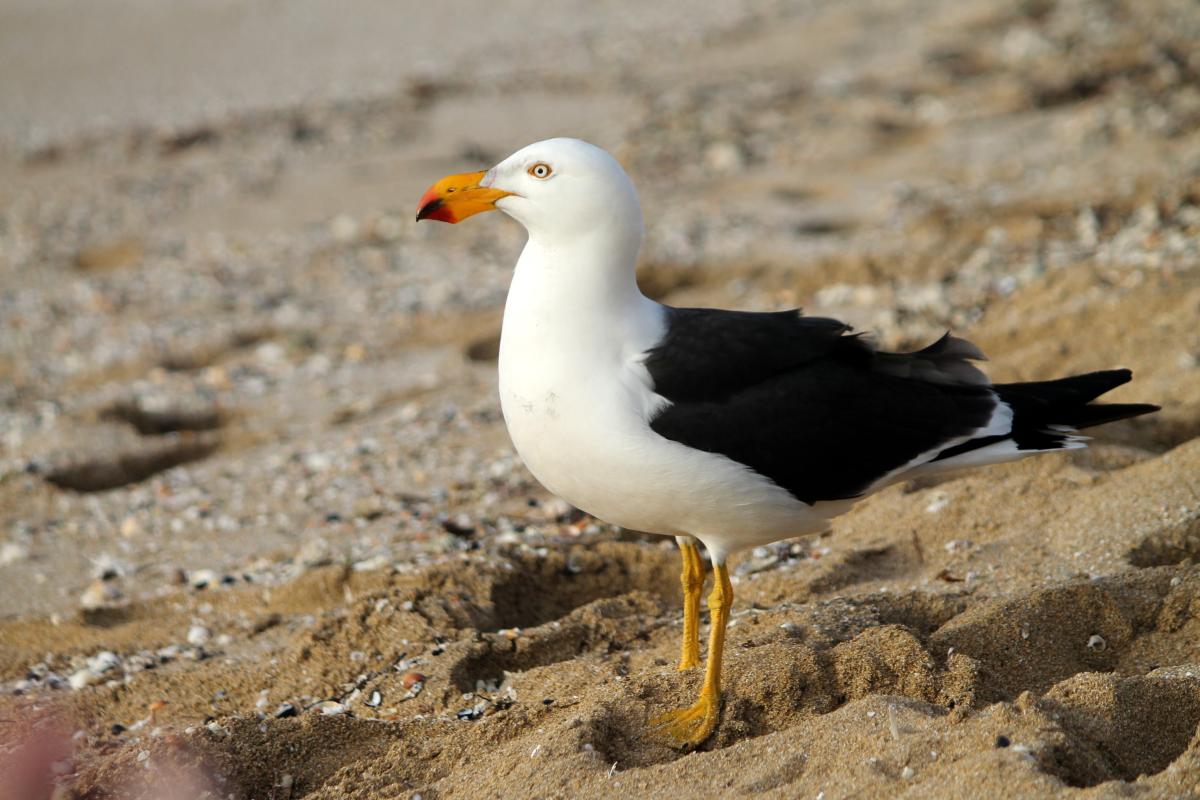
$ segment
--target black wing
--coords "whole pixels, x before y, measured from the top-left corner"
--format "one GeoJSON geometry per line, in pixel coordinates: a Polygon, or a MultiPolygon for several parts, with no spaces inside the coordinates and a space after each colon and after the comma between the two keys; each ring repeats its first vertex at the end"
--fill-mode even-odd
{"type": "Polygon", "coordinates": [[[971,343],[947,335],[929,348],[910,354],[883,353],[838,320],[800,316],[798,311],[770,313],[736,312],[711,309],[669,309],[667,334],[644,358],[656,392],[672,402],[651,420],[651,428],[663,436],[699,450],[723,454],[767,477],[805,503],[856,497],[887,473],[987,425],[998,402],[985,376],[968,362],[983,356],[971,343]]]}

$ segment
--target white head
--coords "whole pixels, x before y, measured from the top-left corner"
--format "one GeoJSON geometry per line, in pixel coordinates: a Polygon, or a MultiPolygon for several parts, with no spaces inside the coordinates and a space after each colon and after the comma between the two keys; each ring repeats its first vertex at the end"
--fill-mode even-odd
{"type": "Polygon", "coordinates": [[[499,209],[523,224],[533,238],[585,237],[597,233],[615,234],[640,240],[642,229],[641,209],[633,183],[617,161],[602,149],[578,139],[556,138],[532,144],[518,151],[487,171],[448,176],[434,184],[421,199],[417,219],[435,219],[453,223],[482,212],[499,209]]]}

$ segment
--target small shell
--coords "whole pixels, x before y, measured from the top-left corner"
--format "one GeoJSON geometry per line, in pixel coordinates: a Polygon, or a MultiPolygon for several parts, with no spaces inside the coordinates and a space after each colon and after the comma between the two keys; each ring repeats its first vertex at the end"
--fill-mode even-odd
{"type": "Polygon", "coordinates": [[[94,683],[98,682],[98,676],[89,669],[84,668],[79,670],[72,674],[68,680],[70,687],[74,690],[80,690],[94,683]]]}
{"type": "Polygon", "coordinates": [[[193,589],[203,589],[217,585],[219,578],[215,571],[208,569],[200,569],[189,574],[189,582],[193,589]]]}
{"type": "Polygon", "coordinates": [[[87,668],[97,675],[103,674],[121,665],[121,658],[111,651],[102,651],[87,659],[87,668]]]}
{"type": "Polygon", "coordinates": [[[316,708],[322,715],[331,716],[336,716],[346,714],[349,709],[344,705],[335,701],[327,701],[317,705],[316,708]]]}
{"type": "Polygon", "coordinates": [[[402,686],[406,691],[401,700],[405,700],[414,698],[422,691],[424,684],[425,676],[415,671],[408,671],[402,677],[401,682],[402,686]]]}

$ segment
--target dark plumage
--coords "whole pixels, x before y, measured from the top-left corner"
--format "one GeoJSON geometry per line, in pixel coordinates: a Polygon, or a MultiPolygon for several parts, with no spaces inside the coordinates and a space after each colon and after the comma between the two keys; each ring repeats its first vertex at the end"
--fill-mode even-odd
{"type": "Polygon", "coordinates": [[[665,336],[643,359],[658,394],[672,402],[650,421],[657,434],[697,449],[725,455],[775,482],[804,503],[859,497],[886,476],[923,456],[925,461],[948,458],[1011,438],[1023,451],[1061,448],[1075,429],[1154,411],[1155,405],[1091,405],[1093,398],[1130,379],[1125,369],[1042,382],[993,385],[970,361],[984,357],[972,343],[948,335],[915,353],[883,353],[839,320],[803,316],[797,311],[762,313],[699,309],[671,309],[665,336]],[[1012,408],[1012,423],[998,434],[966,439],[988,426],[1001,402],[1012,408]]]}

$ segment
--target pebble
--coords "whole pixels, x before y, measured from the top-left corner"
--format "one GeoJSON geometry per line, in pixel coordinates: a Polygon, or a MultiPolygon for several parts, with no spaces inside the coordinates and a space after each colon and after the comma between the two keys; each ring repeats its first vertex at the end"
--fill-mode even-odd
{"type": "Polygon", "coordinates": [[[476,720],[482,717],[487,705],[487,701],[481,701],[472,707],[460,710],[456,712],[457,719],[469,721],[476,720]]]}
{"type": "Polygon", "coordinates": [[[354,503],[353,509],[355,516],[370,520],[376,519],[383,515],[386,511],[383,501],[379,495],[372,494],[367,496],[356,499],[354,503]]]}
{"type": "Polygon", "coordinates": [[[441,520],[442,528],[452,535],[466,537],[475,534],[475,524],[467,514],[463,513],[459,513],[454,516],[441,520]]]}
{"type": "Polygon", "coordinates": [[[329,454],[321,452],[313,452],[304,456],[303,461],[305,467],[312,473],[321,473],[327,471],[333,465],[333,459],[329,454]]]}
{"type": "Polygon", "coordinates": [[[305,543],[299,550],[296,557],[298,563],[307,567],[315,567],[327,565],[332,563],[331,548],[328,542],[322,538],[316,538],[305,543]]]}
{"type": "Polygon", "coordinates": [[[739,171],[745,166],[746,158],[741,148],[737,143],[727,141],[716,143],[710,146],[704,154],[705,161],[715,172],[730,173],[739,171]]]}
{"type": "Polygon", "coordinates": [[[358,222],[350,216],[346,214],[339,214],[330,221],[329,226],[330,233],[335,240],[340,243],[349,243],[355,240],[359,235],[360,228],[358,222]]]}
{"type": "Polygon", "coordinates": [[[87,664],[89,669],[99,676],[120,665],[121,661],[120,657],[110,651],[102,651],[88,659],[87,664]]]}
{"type": "Polygon", "coordinates": [[[1087,645],[1088,649],[1096,651],[1104,651],[1107,647],[1107,642],[1103,637],[1097,634],[1093,634],[1087,641],[1087,645]]]}
{"type": "Polygon", "coordinates": [[[68,682],[70,686],[73,690],[80,690],[99,681],[99,676],[87,668],[79,669],[69,677],[68,682]]]}
{"type": "Polygon", "coordinates": [[[384,555],[380,554],[368,559],[353,563],[353,570],[356,572],[363,572],[376,571],[389,568],[392,564],[392,559],[384,555]]]}
{"type": "Polygon", "coordinates": [[[113,581],[106,581],[97,579],[91,582],[80,597],[80,606],[86,610],[94,610],[112,606],[118,604],[124,599],[124,595],[119,586],[113,581]]]}
{"type": "Polygon", "coordinates": [[[924,509],[926,513],[935,514],[939,512],[948,506],[950,502],[949,498],[945,493],[937,492],[924,509]]]}
{"type": "Polygon", "coordinates": [[[201,646],[208,642],[210,635],[210,631],[205,627],[201,625],[192,625],[188,630],[186,639],[188,643],[194,646],[201,646]]]}
{"type": "Polygon", "coordinates": [[[348,710],[347,706],[335,701],[326,701],[319,704],[315,707],[322,715],[331,716],[336,716],[346,714],[348,710]]]}
{"type": "Polygon", "coordinates": [[[380,706],[382,702],[382,695],[380,691],[376,690],[371,692],[369,698],[365,701],[365,705],[374,708],[380,706]]]}
{"type": "Polygon", "coordinates": [[[750,575],[765,571],[773,567],[781,561],[779,554],[771,548],[761,547],[753,549],[750,559],[746,559],[734,569],[739,575],[750,575]]]}
{"type": "Polygon", "coordinates": [[[129,570],[129,567],[112,556],[108,554],[102,554],[93,561],[93,577],[99,580],[105,581],[109,581],[124,577],[129,570]]]}
{"type": "Polygon", "coordinates": [[[219,581],[219,576],[214,570],[208,569],[200,569],[189,574],[189,584],[195,589],[203,589],[217,585],[219,581]]]}
{"type": "Polygon", "coordinates": [[[6,542],[0,548],[0,566],[5,566],[25,560],[29,557],[29,552],[28,548],[21,544],[12,542],[6,542]]]}
{"type": "Polygon", "coordinates": [[[426,677],[421,673],[414,671],[408,671],[401,677],[401,686],[407,691],[401,699],[403,700],[415,697],[422,691],[426,677]]]}
{"type": "Polygon", "coordinates": [[[540,517],[546,521],[556,521],[565,519],[572,513],[573,508],[570,504],[558,497],[553,497],[540,504],[540,517]]]}

